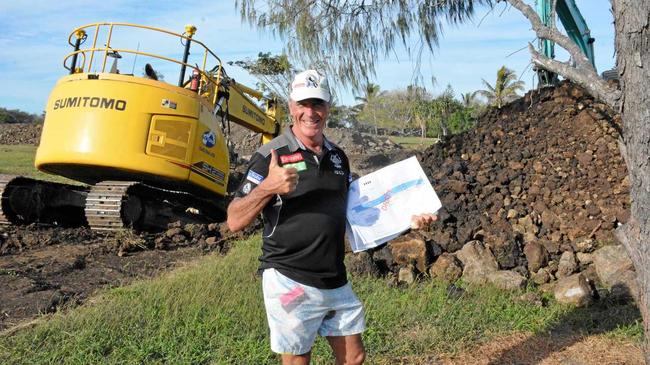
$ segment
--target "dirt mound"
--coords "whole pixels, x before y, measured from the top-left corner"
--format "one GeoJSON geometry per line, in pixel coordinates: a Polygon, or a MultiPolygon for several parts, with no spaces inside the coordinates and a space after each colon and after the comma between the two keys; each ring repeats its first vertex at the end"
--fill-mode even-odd
{"type": "Polygon", "coordinates": [[[567,82],[558,87],[529,92],[525,97],[499,110],[493,109],[479,120],[477,128],[469,133],[456,136],[423,152],[421,160],[443,203],[442,221],[439,225],[438,236],[450,238],[447,249],[452,252],[479,234],[499,253],[501,267],[510,268],[523,264],[522,244],[532,241],[540,241],[553,257],[567,250],[578,251],[578,245],[592,245],[614,241],[613,231],[619,223],[625,223],[629,214],[629,197],[627,171],[618,146],[617,120],[604,104],[596,102],[581,89],[567,82]]]}
{"type": "Polygon", "coordinates": [[[4,123],[0,125],[0,145],[18,145],[22,144],[33,145],[38,145],[40,141],[40,137],[43,125],[44,124],[32,123],[4,123]]]}
{"type": "Polygon", "coordinates": [[[325,132],[328,139],[329,139],[343,149],[346,153],[351,155],[356,154],[367,154],[369,155],[381,153],[388,153],[401,150],[401,147],[386,137],[373,135],[372,134],[362,133],[350,129],[338,128],[328,128],[325,132]]]}
{"type": "MultiPolygon", "coordinates": [[[[539,245],[549,258],[538,263],[553,275],[563,252],[588,253],[600,246],[614,243],[614,228],[629,218],[629,184],[626,168],[617,143],[620,120],[603,104],[595,101],[580,88],[569,83],[564,83],[555,88],[531,91],[522,98],[498,110],[493,108],[479,119],[477,128],[464,134],[454,136],[423,151],[418,158],[443,203],[438,220],[427,237],[440,252],[455,252],[471,240],[480,240],[491,250],[501,270],[513,270],[527,277],[531,276],[524,248],[529,244],[539,245]]],[[[579,263],[579,270],[587,269],[587,263],[579,263]]]]}

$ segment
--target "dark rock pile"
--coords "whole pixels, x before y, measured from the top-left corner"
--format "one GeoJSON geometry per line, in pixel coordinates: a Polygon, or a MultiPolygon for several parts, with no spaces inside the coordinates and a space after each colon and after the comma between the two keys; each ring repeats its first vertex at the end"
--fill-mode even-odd
{"type": "Polygon", "coordinates": [[[328,128],[325,132],[326,137],[344,150],[348,155],[361,154],[373,155],[372,154],[391,152],[401,150],[401,146],[393,142],[387,137],[358,132],[350,129],[338,128],[328,128]]]}
{"type": "MultiPolygon", "coordinates": [[[[386,137],[368,134],[349,129],[337,128],[327,128],[325,134],[328,139],[343,149],[347,155],[385,153],[400,150],[401,146],[393,142],[386,137]]],[[[260,145],[260,134],[252,132],[242,127],[231,123],[230,139],[234,146],[235,151],[242,157],[247,157],[253,154],[260,145]]]]}
{"type": "Polygon", "coordinates": [[[0,145],[19,145],[23,144],[30,145],[38,145],[40,141],[40,137],[43,125],[38,123],[5,123],[0,125],[0,145]]]}
{"type": "MultiPolygon", "coordinates": [[[[543,284],[587,269],[586,276],[590,278],[591,253],[600,247],[614,243],[613,231],[620,224],[626,222],[629,216],[629,184],[626,168],[617,143],[620,120],[603,104],[595,101],[580,88],[567,82],[557,87],[532,91],[500,110],[491,109],[479,119],[477,128],[465,134],[457,135],[427,149],[418,156],[443,204],[438,221],[423,239],[426,243],[424,257],[411,260],[416,273],[431,271],[438,256],[463,250],[471,243],[472,256],[486,256],[481,253],[486,249],[495,262],[485,264],[495,270],[514,272],[525,279],[543,284]]],[[[385,248],[370,254],[376,265],[385,267],[396,273],[405,266],[396,264],[393,256],[386,267],[386,251],[395,256],[394,250],[385,248]]],[[[435,270],[448,270],[446,266],[435,270]]],[[[459,258],[468,256],[455,254],[459,258]]]]}

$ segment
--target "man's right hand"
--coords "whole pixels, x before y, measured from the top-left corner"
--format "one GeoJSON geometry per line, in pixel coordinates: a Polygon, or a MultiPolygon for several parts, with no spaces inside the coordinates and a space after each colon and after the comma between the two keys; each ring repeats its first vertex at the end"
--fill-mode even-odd
{"type": "Polygon", "coordinates": [[[271,161],[270,161],[268,174],[260,186],[274,194],[284,195],[294,191],[298,182],[298,171],[294,168],[284,168],[278,165],[278,159],[277,152],[272,149],[271,152],[271,161]]]}

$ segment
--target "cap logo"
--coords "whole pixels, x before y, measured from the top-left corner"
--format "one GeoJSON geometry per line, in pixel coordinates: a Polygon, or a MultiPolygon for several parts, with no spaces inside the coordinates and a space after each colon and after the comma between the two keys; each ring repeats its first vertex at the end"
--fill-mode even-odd
{"type": "Polygon", "coordinates": [[[308,88],[318,88],[318,84],[317,81],[313,75],[309,75],[306,80],[306,85],[304,85],[308,88]]]}

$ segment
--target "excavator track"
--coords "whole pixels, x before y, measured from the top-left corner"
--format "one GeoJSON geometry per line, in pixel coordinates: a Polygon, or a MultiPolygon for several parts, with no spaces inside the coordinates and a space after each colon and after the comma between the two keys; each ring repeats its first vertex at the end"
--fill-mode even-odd
{"type": "Polygon", "coordinates": [[[10,224],[23,225],[38,223],[67,227],[88,226],[94,230],[109,230],[132,229],[154,231],[165,230],[170,223],[179,221],[183,223],[199,223],[203,224],[222,221],[226,218],[222,198],[205,199],[184,191],[169,190],[139,182],[129,181],[104,181],[90,187],[63,184],[32,179],[22,176],[0,174],[0,224],[10,224]]]}
{"type": "Polygon", "coordinates": [[[5,209],[2,208],[6,199],[4,193],[6,185],[16,176],[10,175],[0,175],[0,224],[6,225],[11,223],[7,215],[9,213],[5,213],[5,209]]]}
{"type": "Polygon", "coordinates": [[[127,228],[134,228],[140,230],[157,230],[166,229],[169,223],[180,221],[186,223],[206,223],[221,221],[225,218],[224,208],[220,205],[206,199],[202,199],[192,194],[186,192],[169,190],[134,181],[104,181],[93,186],[87,196],[85,211],[87,222],[93,230],[117,230],[127,228]]]}
{"type": "Polygon", "coordinates": [[[63,226],[76,226],[85,225],[83,210],[87,188],[80,186],[38,180],[22,176],[0,174],[0,224],[23,224],[40,223],[63,226]]]}
{"type": "Polygon", "coordinates": [[[128,211],[127,204],[124,200],[128,201],[127,190],[137,182],[104,181],[93,186],[90,191],[86,199],[85,213],[88,223],[92,229],[99,230],[113,230],[123,228],[131,222],[124,222],[122,218],[122,209],[124,204],[127,215],[128,211]]]}

